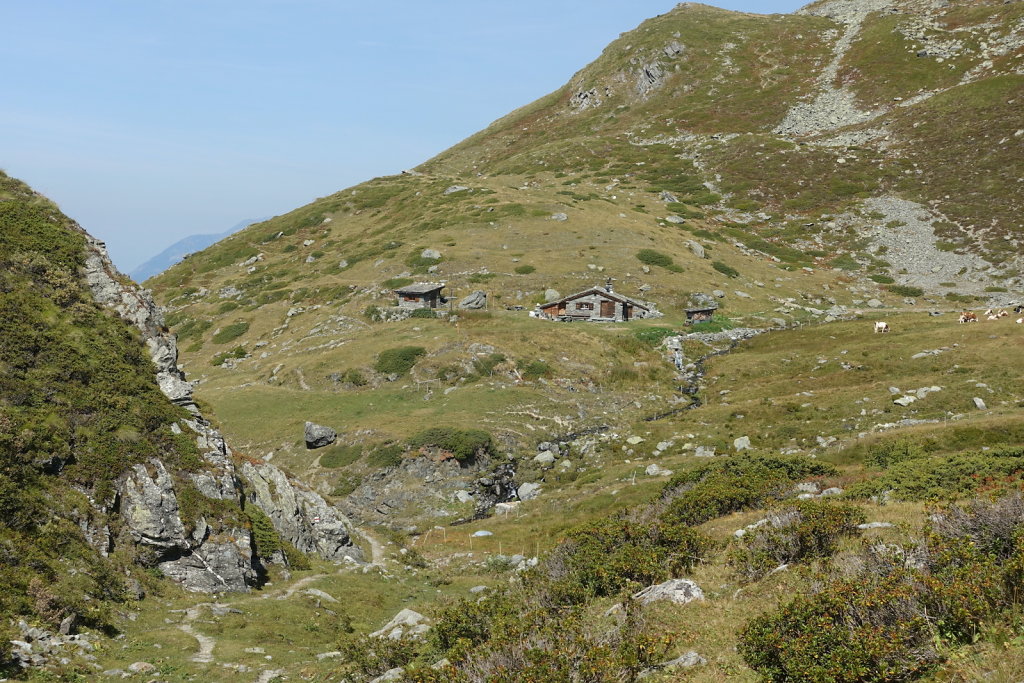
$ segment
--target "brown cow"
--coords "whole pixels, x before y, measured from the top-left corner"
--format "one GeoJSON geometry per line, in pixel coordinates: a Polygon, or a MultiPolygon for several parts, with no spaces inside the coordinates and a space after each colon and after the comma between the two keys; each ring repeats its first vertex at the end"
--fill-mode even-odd
{"type": "Polygon", "coordinates": [[[959,323],[978,322],[978,317],[974,312],[970,311],[963,311],[960,316],[959,323]]]}

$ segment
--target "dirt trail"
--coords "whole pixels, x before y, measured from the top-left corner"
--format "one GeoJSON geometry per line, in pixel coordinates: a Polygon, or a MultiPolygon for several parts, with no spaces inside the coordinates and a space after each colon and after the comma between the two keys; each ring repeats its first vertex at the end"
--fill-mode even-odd
{"type": "Polygon", "coordinates": [[[186,609],[183,623],[179,624],[178,628],[198,641],[199,647],[198,652],[191,657],[192,662],[205,663],[209,663],[213,662],[213,650],[216,644],[215,639],[200,633],[193,628],[192,623],[197,619],[204,608],[211,608],[215,606],[226,606],[213,603],[201,603],[186,609]]]}

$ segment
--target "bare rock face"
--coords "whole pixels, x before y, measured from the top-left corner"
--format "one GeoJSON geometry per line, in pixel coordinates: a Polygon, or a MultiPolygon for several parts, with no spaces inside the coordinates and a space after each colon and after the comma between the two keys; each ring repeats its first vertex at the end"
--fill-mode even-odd
{"type": "Polygon", "coordinates": [[[208,521],[200,516],[190,532],[182,520],[173,478],[160,460],[154,459],[147,463],[134,465],[122,481],[119,489],[121,513],[126,533],[136,545],[150,549],[155,553],[158,567],[163,574],[177,581],[190,590],[201,592],[243,592],[257,582],[257,562],[248,530],[234,527],[222,529],[220,534],[213,535],[208,521]]]}
{"type": "Polygon", "coordinates": [[[347,557],[359,561],[363,560],[361,550],[353,544],[351,537],[352,523],[335,508],[327,503],[320,495],[303,484],[286,476],[281,470],[270,464],[245,462],[242,466],[242,473],[250,486],[248,494],[249,503],[256,505],[267,514],[280,536],[289,542],[302,552],[314,554],[331,561],[340,561],[347,557]]]}

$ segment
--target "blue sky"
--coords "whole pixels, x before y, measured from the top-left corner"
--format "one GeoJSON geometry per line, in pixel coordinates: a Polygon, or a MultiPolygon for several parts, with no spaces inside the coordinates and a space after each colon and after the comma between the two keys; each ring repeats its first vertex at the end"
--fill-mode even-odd
{"type": "MultiPolygon", "coordinates": [[[[674,6],[672,0],[473,0],[356,2],[348,0],[36,0],[5,3],[0,58],[8,65],[0,98],[0,167],[46,194],[95,236],[106,241],[116,265],[126,272],[185,235],[220,232],[246,218],[276,215],[363,180],[412,167],[480,129],[506,113],[560,87],[619,34],[674,6]]],[[[786,0],[755,2],[720,0],[711,4],[742,11],[789,12],[805,3],[786,0]]]]}

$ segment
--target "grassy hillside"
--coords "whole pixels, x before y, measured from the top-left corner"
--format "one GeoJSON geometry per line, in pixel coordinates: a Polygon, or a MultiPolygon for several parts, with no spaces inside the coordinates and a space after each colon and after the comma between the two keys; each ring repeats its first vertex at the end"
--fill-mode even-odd
{"type": "MultiPolygon", "coordinates": [[[[365,506],[366,489],[378,490],[370,533],[387,539],[384,583],[325,566],[294,578],[336,592],[351,590],[361,598],[329,615],[304,597],[294,601],[270,652],[287,674],[365,680],[405,665],[413,680],[516,680],[526,669],[540,680],[564,680],[565,670],[585,671],[584,681],[623,680],[693,649],[708,661],[692,671],[653,671],[654,680],[1018,680],[1024,673],[1017,620],[1022,516],[1015,498],[1022,472],[1022,327],[1009,318],[957,326],[954,312],[1022,299],[1019,255],[1021,20],[1020,2],[848,3],[829,0],[787,17],[737,14],[687,2],[623,35],[558,91],[516,111],[407,174],[373,179],[246,229],[148,281],[180,338],[189,375],[237,448],[298,472],[341,506],[365,506]],[[493,472],[444,467],[443,449],[416,447],[419,432],[434,427],[487,430],[498,444],[495,462],[515,468],[515,482],[540,484],[542,493],[510,514],[466,522],[474,505],[446,492],[455,479],[470,489],[493,472]],[[613,325],[559,324],[527,316],[552,288],[564,296],[610,278],[617,291],[657,303],[664,318],[613,325]],[[416,281],[445,282],[452,315],[387,322],[394,288],[416,281]],[[395,614],[395,585],[405,604],[434,616],[436,627],[425,641],[388,647],[361,638],[395,614]],[[684,606],[638,606],[627,598],[645,585],[683,576],[698,582],[706,599],[684,606]],[[660,341],[669,334],[739,327],[766,330],[749,341],[687,337],[682,346],[689,369],[677,373],[660,341]],[[318,452],[305,449],[301,431],[307,419],[339,429],[339,443],[318,452]],[[687,328],[683,312],[697,294],[711,295],[721,306],[713,323],[687,328]],[[569,443],[569,454],[547,465],[534,459],[541,441],[569,443]],[[476,289],[488,294],[487,309],[461,312],[454,304],[476,289]],[[537,569],[523,574],[509,565],[510,554],[539,557],[537,569]],[[994,507],[946,508],[978,497],[1002,500],[994,507]],[[797,495],[832,488],[842,492],[807,501],[797,495]],[[891,334],[872,334],[874,321],[887,320],[891,334]]],[[[217,662],[255,667],[253,620],[221,616],[207,626],[224,648],[217,662]]],[[[140,617],[157,628],[107,658],[113,666],[182,631],[153,612],[140,617]]],[[[161,652],[163,670],[183,678],[210,672],[209,666],[161,652]]],[[[259,616],[267,607],[240,597],[239,610],[259,616]]]]}
{"type": "MultiPolygon", "coordinates": [[[[125,581],[136,558],[127,544],[108,556],[92,545],[84,530],[103,528],[108,522],[91,502],[110,507],[114,499],[114,480],[133,464],[158,456],[174,466],[189,469],[200,465],[194,440],[172,434],[170,425],[189,414],[169,403],[156,385],[153,367],[133,329],[95,303],[79,274],[85,260],[85,236],[55,206],[18,181],[0,173],[0,363],[0,550],[0,610],[8,618],[21,618],[53,628],[69,616],[85,627],[111,628],[114,607],[129,600],[125,581]]],[[[0,620],[0,662],[6,662],[10,623],[0,620]]]]}

